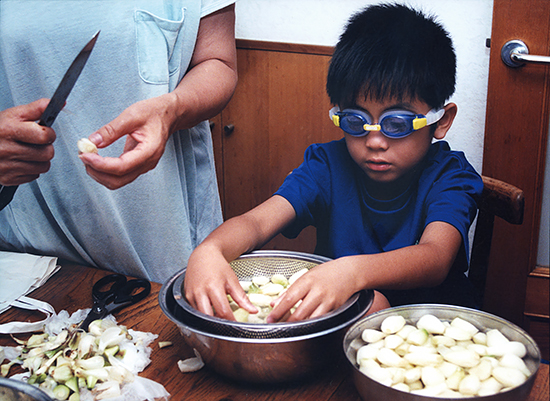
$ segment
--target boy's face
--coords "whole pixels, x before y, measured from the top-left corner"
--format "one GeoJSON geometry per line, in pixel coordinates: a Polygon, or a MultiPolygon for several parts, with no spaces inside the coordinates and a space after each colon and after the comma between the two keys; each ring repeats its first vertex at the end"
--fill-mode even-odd
{"type": "MultiPolygon", "coordinates": [[[[344,133],[348,151],[355,162],[374,183],[386,184],[407,181],[429,150],[434,134],[431,126],[426,126],[403,138],[389,138],[379,131],[373,131],[362,137],[357,137],[344,133]]],[[[374,124],[378,123],[381,115],[387,111],[398,110],[406,110],[418,114],[426,115],[430,111],[430,107],[426,103],[417,100],[397,101],[390,99],[383,102],[360,98],[355,105],[345,105],[345,108],[359,109],[370,115],[374,124]]],[[[435,129],[437,140],[445,136],[446,130],[441,134],[439,127],[435,129]]]]}

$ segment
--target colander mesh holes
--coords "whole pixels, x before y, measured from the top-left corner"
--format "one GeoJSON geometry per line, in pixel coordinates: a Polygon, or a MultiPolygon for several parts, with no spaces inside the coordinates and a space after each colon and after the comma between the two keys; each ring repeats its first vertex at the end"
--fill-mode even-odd
{"type": "Polygon", "coordinates": [[[245,258],[234,260],[230,264],[239,280],[249,280],[256,276],[264,276],[271,277],[275,272],[283,275],[288,278],[293,274],[304,268],[310,269],[320,263],[287,258],[259,257],[255,257],[253,258],[245,258]]]}

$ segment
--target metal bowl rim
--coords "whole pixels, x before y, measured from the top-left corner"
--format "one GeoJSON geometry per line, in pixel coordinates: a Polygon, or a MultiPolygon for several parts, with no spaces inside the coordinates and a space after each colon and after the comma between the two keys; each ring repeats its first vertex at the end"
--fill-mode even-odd
{"type": "MultiPolygon", "coordinates": [[[[280,343],[300,341],[324,336],[340,330],[341,329],[352,325],[360,319],[361,319],[371,306],[373,293],[365,290],[359,292],[359,297],[366,297],[370,295],[371,300],[363,310],[351,319],[338,325],[322,331],[300,336],[277,338],[266,338],[268,339],[257,338],[232,337],[209,333],[205,331],[183,323],[178,320],[169,309],[165,298],[171,293],[170,288],[173,284],[176,278],[181,272],[177,272],[171,279],[164,283],[159,293],[159,304],[164,314],[181,329],[182,327],[194,333],[213,338],[231,342],[269,344],[270,343],[280,343]]],[[[176,302],[175,307],[181,307],[176,302]]]]}
{"type": "Polygon", "coordinates": [[[50,397],[42,390],[25,382],[19,380],[1,377],[0,378],[0,387],[9,388],[20,392],[26,395],[33,397],[37,401],[52,401],[54,400],[50,397]]]}
{"type": "MultiPolygon", "coordinates": [[[[436,309],[474,314],[480,317],[488,318],[495,322],[508,327],[516,331],[525,337],[533,347],[536,355],[530,357],[535,361],[535,369],[523,384],[510,389],[509,391],[515,391],[528,383],[533,381],[540,367],[541,359],[541,353],[537,343],[527,332],[517,325],[491,313],[475,309],[459,306],[443,304],[413,304],[393,307],[381,310],[362,318],[349,327],[342,342],[345,359],[349,365],[351,365],[355,374],[360,374],[364,378],[378,385],[383,386],[384,390],[389,392],[400,391],[382,384],[367,376],[359,370],[355,362],[350,360],[348,351],[352,341],[357,337],[354,333],[355,338],[350,338],[356,330],[370,320],[372,320],[379,316],[394,314],[403,311],[430,309],[432,314],[434,309],[436,309]]],[[[473,400],[494,399],[498,394],[487,396],[479,396],[460,398],[466,400],[473,400]]],[[[452,400],[448,398],[438,397],[416,396],[430,400],[435,399],[443,401],[452,400]]]]}
{"type": "MultiPolygon", "coordinates": [[[[242,323],[208,315],[192,307],[186,300],[184,295],[176,282],[183,280],[183,276],[187,268],[184,268],[175,275],[179,276],[174,280],[173,294],[176,301],[183,310],[202,319],[214,324],[218,324],[256,332],[262,330],[299,328],[301,326],[318,324],[334,318],[357,302],[359,298],[359,292],[354,294],[340,307],[321,316],[313,319],[307,319],[295,322],[279,322],[267,324],[261,323],[242,323]]],[[[246,254],[241,255],[238,259],[243,259],[261,257],[285,257],[303,260],[311,262],[319,262],[323,263],[333,260],[329,258],[319,255],[293,251],[275,250],[257,250],[246,254]]]]}
{"type": "Polygon", "coordinates": [[[356,322],[349,329],[345,337],[344,342],[355,328],[370,320],[372,320],[378,316],[386,314],[396,313],[400,311],[407,310],[436,309],[442,309],[450,311],[458,311],[471,314],[474,314],[482,317],[489,318],[505,326],[508,326],[519,332],[530,341],[535,348],[537,352],[538,359],[540,359],[541,355],[538,345],[535,341],[525,330],[513,323],[505,319],[491,313],[466,307],[443,304],[413,304],[407,305],[393,307],[381,310],[367,316],[356,322]]]}

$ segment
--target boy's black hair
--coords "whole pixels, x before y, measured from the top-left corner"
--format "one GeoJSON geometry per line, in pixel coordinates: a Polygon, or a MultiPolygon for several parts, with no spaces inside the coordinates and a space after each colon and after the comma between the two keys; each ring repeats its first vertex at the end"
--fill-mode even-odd
{"type": "Polygon", "coordinates": [[[456,58],[451,38],[444,28],[434,19],[404,5],[392,4],[384,4],[369,7],[351,17],[335,49],[328,72],[326,88],[331,101],[335,105],[345,106],[354,105],[359,95],[379,101],[395,98],[401,100],[409,98],[423,101],[433,108],[442,107],[455,90],[456,68],[456,58]]]}

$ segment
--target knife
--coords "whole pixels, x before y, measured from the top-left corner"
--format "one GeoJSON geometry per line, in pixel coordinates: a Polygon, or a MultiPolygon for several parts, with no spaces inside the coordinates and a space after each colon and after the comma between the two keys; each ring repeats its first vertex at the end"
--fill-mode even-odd
{"type": "MultiPolygon", "coordinates": [[[[37,124],[43,126],[50,127],[64,106],[67,98],[85,65],[97,40],[100,31],[98,31],[80,52],[74,60],[65,74],[41,117],[37,124]]],[[[4,186],[0,185],[0,211],[11,201],[18,186],[4,186]]]]}

